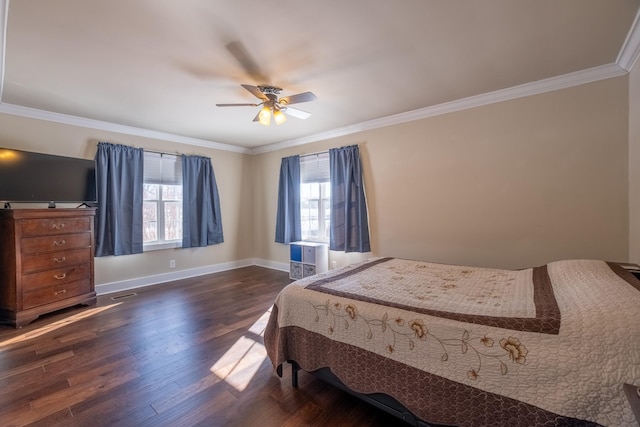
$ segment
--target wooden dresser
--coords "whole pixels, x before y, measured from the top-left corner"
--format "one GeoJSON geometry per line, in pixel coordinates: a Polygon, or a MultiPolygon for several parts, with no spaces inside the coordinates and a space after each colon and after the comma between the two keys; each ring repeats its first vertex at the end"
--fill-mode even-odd
{"type": "Polygon", "coordinates": [[[0,315],[3,323],[7,322],[19,328],[34,320],[42,314],[79,304],[94,304],[96,300],[94,280],[94,221],[95,209],[5,209],[0,211],[0,315]]]}

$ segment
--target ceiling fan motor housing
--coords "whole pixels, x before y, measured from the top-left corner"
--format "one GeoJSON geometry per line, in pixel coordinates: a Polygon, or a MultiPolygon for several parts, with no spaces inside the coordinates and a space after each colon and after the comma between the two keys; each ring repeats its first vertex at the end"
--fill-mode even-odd
{"type": "Polygon", "coordinates": [[[258,87],[261,92],[266,95],[278,95],[282,92],[282,88],[273,86],[265,85],[259,85],[258,87]]]}

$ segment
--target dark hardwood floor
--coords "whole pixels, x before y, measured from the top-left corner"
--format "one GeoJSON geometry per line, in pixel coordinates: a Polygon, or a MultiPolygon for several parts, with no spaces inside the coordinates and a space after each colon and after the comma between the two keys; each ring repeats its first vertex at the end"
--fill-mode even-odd
{"type": "Polygon", "coordinates": [[[71,308],[44,316],[21,329],[0,325],[0,426],[7,426],[261,426],[379,426],[402,425],[399,420],[301,371],[299,389],[292,388],[289,368],[281,380],[275,373],[263,347],[262,334],[270,308],[277,294],[289,281],[287,274],[259,267],[249,267],[100,297],[96,306],[71,308]]]}

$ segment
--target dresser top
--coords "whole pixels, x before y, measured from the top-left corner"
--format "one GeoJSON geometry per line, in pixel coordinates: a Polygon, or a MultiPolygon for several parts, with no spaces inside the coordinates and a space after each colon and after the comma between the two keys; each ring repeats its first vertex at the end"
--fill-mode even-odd
{"type": "Polygon", "coordinates": [[[44,208],[42,209],[0,209],[0,218],[11,218],[18,219],[64,217],[94,216],[97,208],[44,208]]]}

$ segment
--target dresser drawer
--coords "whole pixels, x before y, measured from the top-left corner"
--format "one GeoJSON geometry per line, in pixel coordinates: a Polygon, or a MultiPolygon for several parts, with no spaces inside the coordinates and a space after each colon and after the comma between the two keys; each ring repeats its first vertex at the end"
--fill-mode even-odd
{"type": "Polygon", "coordinates": [[[48,235],[52,235],[66,233],[89,232],[91,231],[91,217],[71,217],[69,218],[57,218],[35,219],[25,219],[21,221],[21,229],[23,237],[48,235]]]}
{"type": "Polygon", "coordinates": [[[90,279],[85,279],[67,283],[61,283],[29,291],[23,293],[23,309],[25,310],[42,305],[47,304],[91,292],[91,283],[90,279]]]}
{"type": "Polygon", "coordinates": [[[90,247],[91,243],[91,235],[90,231],[85,233],[64,234],[48,236],[24,238],[21,241],[21,251],[23,255],[54,251],[58,251],[70,249],[90,247]]]}
{"type": "Polygon", "coordinates": [[[0,209],[0,322],[10,324],[18,328],[28,324],[43,314],[78,304],[95,304],[96,300],[94,281],[94,220],[96,209],[57,208],[55,209],[0,209]]]}
{"type": "Polygon", "coordinates": [[[33,254],[23,255],[22,260],[22,270],[23,274],[31,273],[44,270],[57,269],[80,264],[89,263],[92,257],[91,248],[87,247],[85,248],[62,251],[50,252],[43,254],[33,254]]]}
{"type": "Polygon", "coordinates": [[[91,264],[87,263],[68,267],[66,268],[60,268],[41,272],[22,275],[22,288],[23,292],[45,287],[56,285],[69,283],[78,280],[91,278],[91,264]]]}

